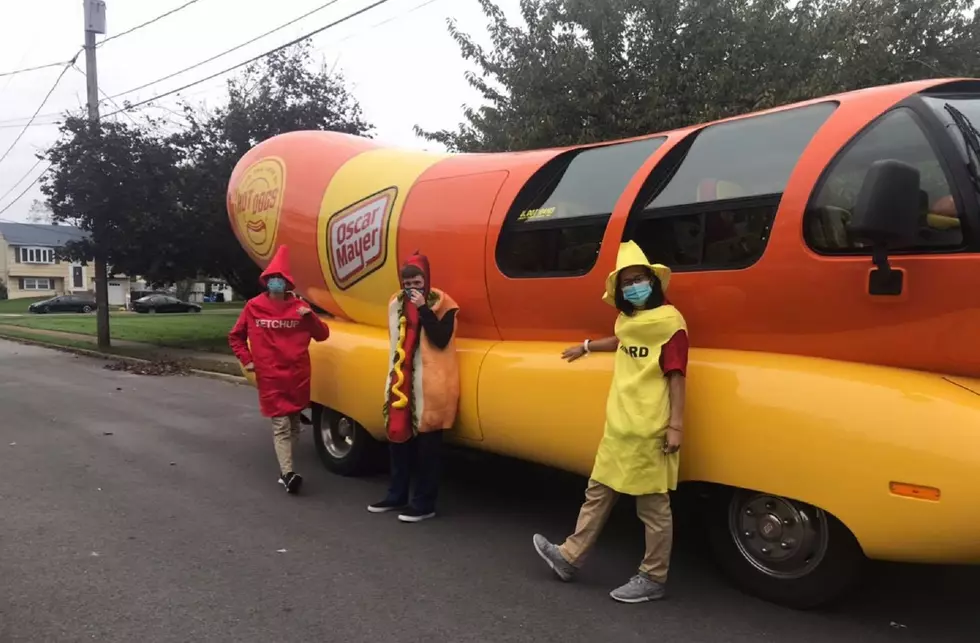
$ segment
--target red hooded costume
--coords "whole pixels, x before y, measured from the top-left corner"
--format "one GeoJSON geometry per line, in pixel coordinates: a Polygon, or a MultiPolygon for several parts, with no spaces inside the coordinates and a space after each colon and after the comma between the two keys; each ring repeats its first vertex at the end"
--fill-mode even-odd
{"type": "MultiPolygon", "coordinates": [[[[266,292],[248,301],[229,335],[229,344],[244,367],[254,362],[256,381],[262,414],[267,417],[278,417],[298,413],[310,405],[310,361],[308,348],[311,340],[324,341],[329,337],[329,329],[313,312],[300,316],[298,309],[309,305],[290,292],[285,293],[283,300],[274,299],[266,292]]],[[[263,286],[271,276],[279,275],[287,281],[287,292],[293,288],[294,283],[289,266],[287,246],[281,246],[261,277],[263,286]]]]}

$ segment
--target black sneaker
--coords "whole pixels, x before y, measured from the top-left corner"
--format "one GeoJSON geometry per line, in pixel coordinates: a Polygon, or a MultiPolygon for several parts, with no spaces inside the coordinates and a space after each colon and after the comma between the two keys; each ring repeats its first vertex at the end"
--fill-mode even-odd
{"type": "Polygon", "coordinates": [[[297,494],[302,486],[303,478],[298,474],[290,471],[289,473],[281,475],[279,479],[279,483],[282,484],[288,494],[297,494]]]}
{"type": "Polygon", "coordinates": [[[386,513],[404,508],[405,503],[399,503],[386,499],[382,501],[368,506],[368,511],[372,513],[386,513]]]}
{"type": "Polygon", "coordinates": [[[398,516],[399,520],[406,523],[418,523],[435,517],[436,515],[435,511],[423,511],[413,508],[409,508],[398,516]]]}

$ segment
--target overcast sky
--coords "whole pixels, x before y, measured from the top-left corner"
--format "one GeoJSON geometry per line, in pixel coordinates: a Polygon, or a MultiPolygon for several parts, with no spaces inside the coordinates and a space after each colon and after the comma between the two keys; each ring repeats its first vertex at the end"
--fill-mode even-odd
{"type": "MultiPolygon", "coordinates": [[[[446,29],[446,18],[453,15],[465,31],[486,42],[486,22],[476,0],[392,0],[311,39],[315,49],[326,62],[344,73],[380,140],[402,146],[433,147],[412,134],[415,123],[429,129],[455,126],[462,118],[462,104],[475,104],[480,98],[465,82],[464,73],[468,68],[446,29]]],[[[99,87],[109,95],[118,94],[202,61],[325,4],[327,0],[202,0],[149,26],[98,48],[99,87]]],[[[9,0],[4,2],[4,36],[0,41],[0,73],[70,59],[83,42],[82,0],[9,0]]],[[[299,22],[203,66],[118,99],[137,102],[200,79],[238,63],[367,6],[376,0],[338,0],[332,5],[299,22]]],[[[57,79],[62,68],[56,67],[0,79],[0,156],[7,150],[57,79]]],[[[35,154],[57,138],[57,125],[30,127],[0,166],[0,196],[7,192],[36,162],[35,154]]],[[[107,36],[114,35],[184,4],[188,0],[107,0],[107,36]]],[[[56,118],[48,115],[85,105],[85,77],[71,68],[42,108],[38,123],[52,123],[56,118]]],[[[227,74],[155,103],[148,113],[164,117],[183,98],[196,102],[221,100],[227,74]]],[[[36,186],[1,217],[6,220],[25,220],[32,202],[43,197],[36,186]]],[[[25,188],[44,167],[43,162],[0,203],[0,210],[25,188]]],[[[496,0],[509,16],[518,17],[518,0],[496,0]]],[[[85,71],[83,54],[76,64],[85,71]]],[[[115,108],[102,106],[103,114],[115,108]]]]}

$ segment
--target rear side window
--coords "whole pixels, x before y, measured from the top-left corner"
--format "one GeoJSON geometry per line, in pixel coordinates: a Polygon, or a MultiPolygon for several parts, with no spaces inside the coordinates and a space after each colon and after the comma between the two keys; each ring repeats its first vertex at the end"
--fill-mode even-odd
{"type": "Polygon", "coordinates": [[[660,137],[571,151],[558,156],[543,167],[531,178],[516,198],[504,224],[496,250],[496,261],[502,273],[510,277],[574,276],[588,273],[595,264],[608,220],[616,203],[639,168],[666,140],[660,137]]]}
{"type": "Polygon", "coordinates": [[[669,152],[648,179],[631,213],[625,236],[637,242],[651,260],[681,271],[740,269],[754,264],[764,253],[781,196],[799,158],[817,131],[836,109],[838,103],[826,102],[709,126],[693,134],[669,152]]]}
{"type": "Polygon", "coordinates": [[[777,194],[782,193],[800,156],[816,132],[837,107],[837,103],[827,102],[784,111],[736,120],[707,127],[694,135],[693,142],[668,183],[646,204],[645,209],[659,209],[709,201],[777,194]]]}

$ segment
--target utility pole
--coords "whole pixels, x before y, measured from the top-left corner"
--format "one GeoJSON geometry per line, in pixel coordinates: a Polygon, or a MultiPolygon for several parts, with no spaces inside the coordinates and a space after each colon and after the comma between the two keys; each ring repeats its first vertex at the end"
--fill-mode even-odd
{"type": "MultiPolygon", "coordinates": [[[[93,132],[97,132],[99,127],[99,105],[96,54],[96,34],[106,34],[106,8],[104,0],[83,0],[84,9],[85,45],[88,115],[93,132]]],[[[108,349],[111,343],[109,325],[110,321],[108,295],[108,274],[105,254],[103,249],[96,245],[95,268],[95,291],[97,307],[97,333],[98,347],[103,350],[108,349]]],[[[99,241],[99,231],[97,225],[93,231],[96,241],[99,241]]]]}

